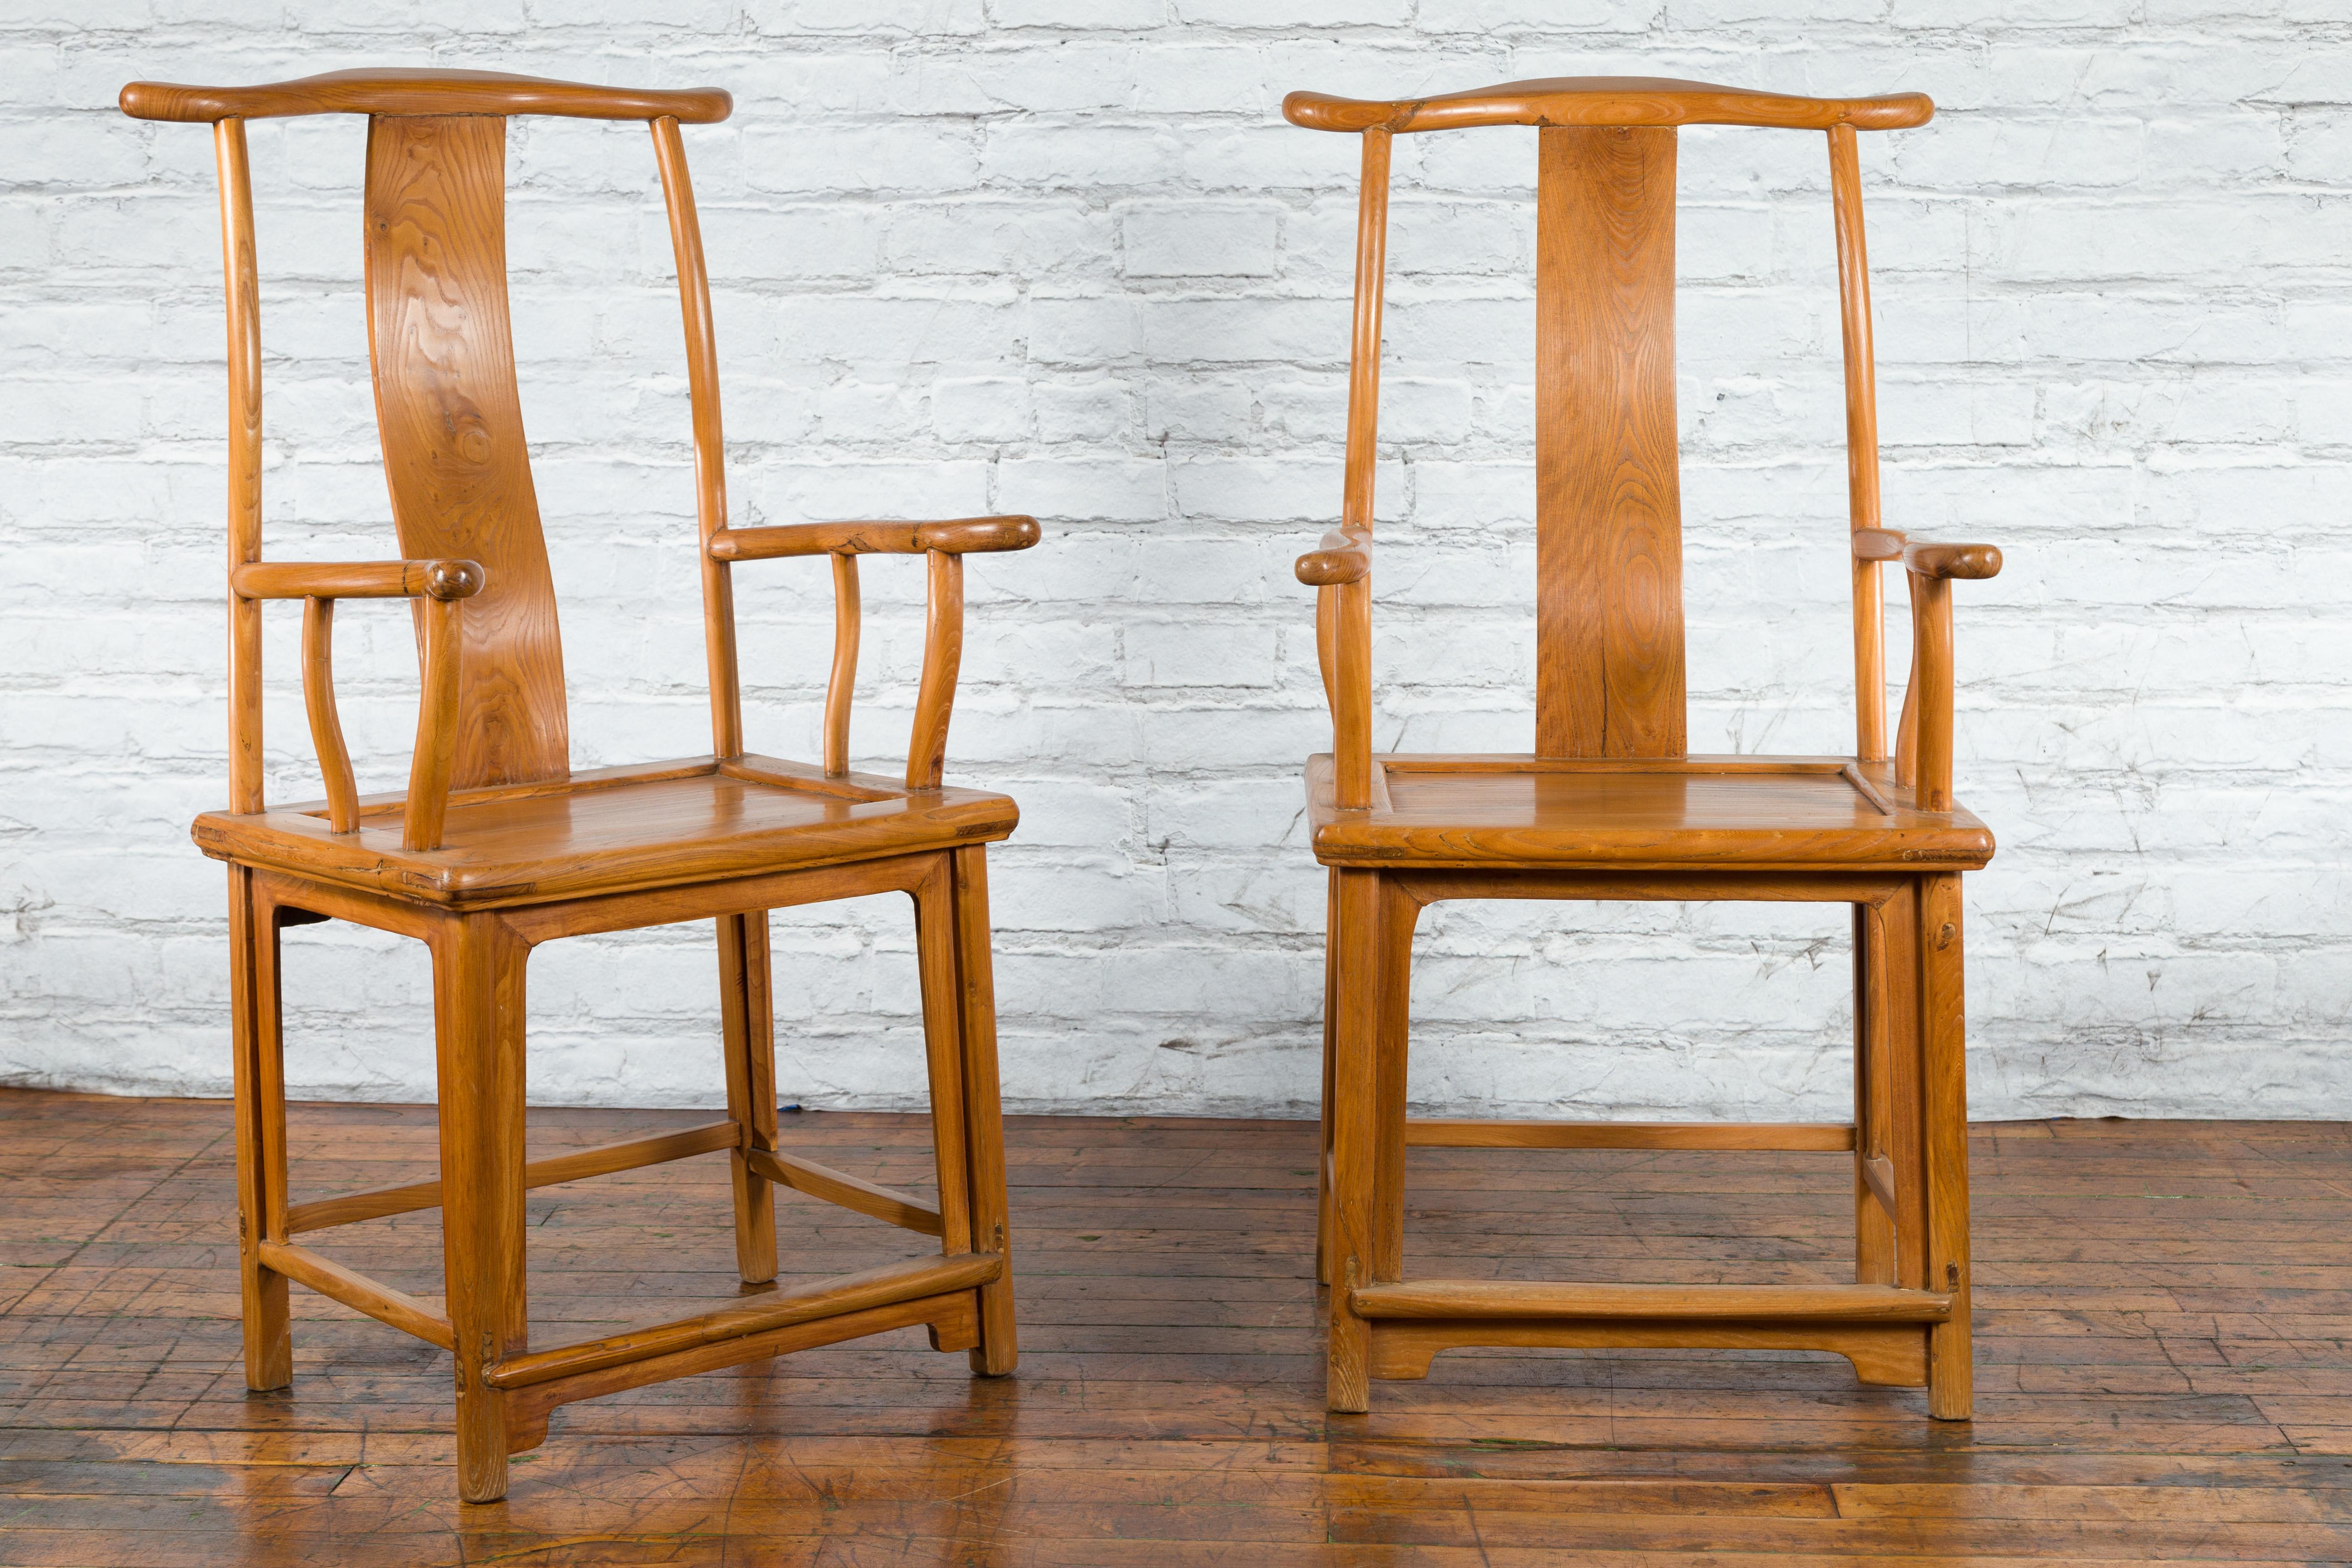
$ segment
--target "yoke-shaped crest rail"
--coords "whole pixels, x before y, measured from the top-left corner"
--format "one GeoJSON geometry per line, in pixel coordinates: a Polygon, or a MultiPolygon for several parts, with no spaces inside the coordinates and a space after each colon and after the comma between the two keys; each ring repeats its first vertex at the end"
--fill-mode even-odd
{"type": "Polygon", "coordinates": [[[118,103],[125,114],[142,120],[187,122],[343,113],[379,115],[546,115],[592,119],[647,121],[666,117],[688,124],[723,121],[732,111],[731,95],[720,89],[646,89],[571,82],[496,72],[439,68],[363,68],[325,73],[278,83],[216,88],[138,80],[122,88],[118,103]]]}
{"type": "Polygon", "coordinates": [[[1360,132],[1378,128],[1397,133],[1496,125],[1673,127],[1690,123],[1822,130],[1843,124],[1865,131],[1922,126],[1933,116],[1933,103],[1925,94],[1908,93],[1857,98],[1813,98],[1733,88],[1675,78],[1541,78],[1421,99],[1367,101],[1313,91],[1294,91],[1284,99],[1284,114],[1294,124],[1320,131],[1360,132]]]}

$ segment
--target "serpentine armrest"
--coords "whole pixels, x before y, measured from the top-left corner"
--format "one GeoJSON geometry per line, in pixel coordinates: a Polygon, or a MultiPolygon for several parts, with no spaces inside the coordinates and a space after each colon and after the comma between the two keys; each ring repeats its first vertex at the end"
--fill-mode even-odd
{"type": "Polygon", "coordinates": [[[707,541],[706,552],[715,562],[732,563],[759,560],[824,555],[831,557],[835,595],[835,646],[824,713],[824,769],[829,777],[847,774],[849,730],[862,618],[856,556],[870,553],[920,554],[927,558],[929,584],[925,647],[905,780],[909,790],[940,788],[962,646],[962,557],[967,553],[1020,551],[1038,543],[1042,532],[1034,517],[1002,515],[935,521],[851,521],[715,529],[707,541]]]}
{"type": "Polygon", "coordinates": [[[1034,518],[1020,514],[922,522],[895,521],[851,521],[720,529],[713,531],[707,547],[713,559],[730,562],[826,554],[891,553],[919,554],[935,552],[954,554],[1025,550],[1038,542],[1041,530],[1034,518]]]}

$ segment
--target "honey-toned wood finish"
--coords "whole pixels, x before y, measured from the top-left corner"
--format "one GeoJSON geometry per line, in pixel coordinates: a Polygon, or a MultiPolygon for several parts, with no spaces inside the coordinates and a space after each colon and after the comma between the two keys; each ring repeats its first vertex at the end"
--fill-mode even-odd
{"type": "Polygon", "coordinates": [[[1368,805],[1370,787],[1370,671],[1369,659],[1370,546],[1376,473],[1379,381],[1388,200],[1392,137],[1376,128],[1363,135],[1349,399],[1349,418],[1340,529],[1325,536],[1320,549],[1301,558],[1296,569],[1299,581],[1317,587],[1318,647],[1327,698],[1332,715],[1340,796],[1351,805],[1368,805]]]}
{"type": "Polygon", "coordinates": [[[194,824],[198,847],[229,864],[240,1268],[247,1385],[274,1391],[292,1380],[289,1280],[425,1340],[454,1359],[458,1493],[471,1502],[504,1496],[510,1456],[543,1441],[551,1411],[567,1403],[918,1323],[985,1375],[1011,1373],[1015,1360],[983,854],[1018,822],[1011,799],[941,783],[963,637],[963,554],[1028,548],[1039,532],[1028,517],[728,529],[715,339],[703,252],[678,124],[725,118],[723,92],[640,92],[471,72],[360,71],[252,89],[126,87],[122,107],[145,118],[215,121],[228,287],[231,804],[194,824]],[[649,121],[679,273],[691,401],[713,751],[702,757],[577,773],[572,769],[556,605],[518,397],[507,294],[504,182],[506,115],[525,111],[649,121]],[[363,208],[370,352],[391,508],[403,559],[345,563],[262,560],[257,291],[245,116],[370,113],[363,208]],[[910,897],[918,931],[936,1148],[936,1200],[885,1187],[779,1150],[768,910],[884,891],[910,897]],[[692,920],[715,922],[727,1120],[531,1162],[524,1154],[526,973],[533,948],[562,937],[692,920]],[[280,929],[335,918],[423,941],[432,956],[440,1113],[438,1177],[289,1205],[278,953],[280,929]],[[735,1276],[765,1301],[534,1350],[524,1268],[528,1191],[722,1151],[730,1155],[735,1276]],[[745,751],[730,574],[733,562],[826,554],[845,592],[822,768],[745,751]],[[931,586],[921,686],[904,779],[850,772],[846,722],[858,636],[855,555],[880,549],[924,555],[931,586]],[[420,711],[407,790],[363,795],[353,778],[331,683],[334,605],[341,598],[407,598],[416,619],[420,711]],[[940,1239],[940,1255],[779,1289],[773,1192],[781,1185],[940,1239]],[[304,699],[327,799],[271,806],[261,791],[260,613],[268,600],[302,601],[304,699]],[[289,1237],[422,1210],[439,1211],[444,1306],[371,1279],[289,1237]]]}
{"type": "MultiPolygon", "coordinates": [[[[741,1124],[731,1119],[646,1138],[635,1138],[546,1160],[531,1162],[524,1166],[523,1184],[527,1189],[564,1184],[740,1146],[741,1124]]],[[[333,1226],[440,1206],[443,1186],[437,1179],[367,1190],[289,1206],[285,1226],[289,1234],[333,1226]]]]}
{"type": "Polygon", "coordinates": [[[948,730],[962,653],[963,562],[959,554],[932,550],[927,556],[927,636],[909,746],[906,783],[910,791],[937,790],[941,781],[948,730]]]}
{"type": "Polygon", "coordinates": [[[341,834],[356,831],[358,824],[357,790],[333,693],[331,653],[333,598],[316,596],[306,599],[302,634],[302,676],[306,710],[329,803],[329,819],[331,831],[341,834]]]}
{"type": "MultiPolygon", "coordinates": [[[[1638,1320],[1587,1321],[1607,1342],[1571,1349],[1580,1321],[1475,1319],[1480,1350],[1451,1349],[1452,1320],[1373,1320],[1380,1384],[1371,1415],[1327,1415],[1320,1297],[1309,1288],[1315,1121],[1011,1117],[1008,1198],[1021,1234],[1023,1375],[1008,1381],[953,1376],[926,1338],[936,1298],[699,1347],[684,1356],[760,1355],[733,1371],[550,1406],[551,1441],[516,1463],[502,1507],[457,1500],[448,1357],[307,1289],[293,1294],[301,1375],[281,1393],[244,1388],[236,1287],[217,1247],[237,1212],[233,1108],[223,1102],[2,1091],[0,1155],[15,1216],[0,1305],[0,1560],[31,1568],[417,1568],[421,1564],[1010,1564],[1049,1568],[1552,1568],[1591,1562],[1631,1568],[2006,1568],[2184,1563],[2277,1566],[2352,1562],[2352,1373],[2341,1340],[2352,1306],[2352,1129],[2342,1123],[2052,1120],[1973,1127],[1975,1418],[1958,1429],[1918,1419],[1918,1324],[1822,1324],[1840,1348],[1759,1343],[1738,1321],[1681,1321],[1655,1346],[1616,1350],[1638,1320]],[[1855,1384],[1870,1333],[1885,1345],[1892,1385],[1855,1384]]],[[[1423,1271],[1469,1279],[1835,1287],[1851,1265],[1852,1185],[1841,1161],[1804,1152],[1412,1148],[1408,1256],[1423,1271]]],[[[726,1153],[530,1191],[532,1351],[766,1302],[735,1286],[726,1153]]],[[[314,1202],[434,1176],[438,1132],[431,1106],[294,1104],[287,1121],[295,1197],[314,1202]]],[[[923,1115],[785,1111],[779,1138],[792,1154],[899,1189],[932,1180],[931,1126],[923,1115]]],[[[785,1290],[903,1259],[908,1234],[802,1195],[778,1194],[785,1290]]],[[[437,1215],[425,1211],[334,1232],[336,1258],[441,1312],[437,1215]]],[[[689,1132],[709,1111],[545,1108],[530,1118],[530,1168],[645,1133],[689,1132]]],[[[341,961],[296,931],[287,940],[289,994],[314,997],[341,961]]],[[[527,1414],[546,1383],[509,1392],[509,1410],[527,1414]]]]}
{"type": "Polygon", "coordinates": [[[937,1205],[907,1192],[885,1187],[781,1152],[756,1149],[749,1152],[749,1165],[765,1179],[899,1226],[936,1237],[943,1233],[943,1223],[937,1205]]]}
{"type": "Polygon", "coordinates": [[[1405,1142],[1410,1147],[1602,1149],[1697,1149],[1769,1151],[1849,1152],[1855,1147],[1855,1130],[1852,1125],[1816,1123],[1663,1123],[1621,1122],[1577,1123],[1468,1119],[1421,1118],[1406,1123],[1405,1142]]]}
{"type": "Polygon", "coordinates": [[[404,814],[401,847],[404,852],[430,852],[441,848],[447,802],[460,762],[465,718],[465,626],[455,602],[425,599],[415,605],[421,621],[420,694],[418,726],[413,752],[407,809],[404,814]]]}
{"type": "Polygon", "coordinates": [[[2001,561],[1993,546],[1916,542],[1884,525],[1856,130],[1922,124],[1932,110],[1925,98],[1804,100],[1651,79],[1576,79],[1382,104],[1294,92],[1285,109],[1294,123],[1364,137],[1346,474],[1339,528],[1297,562],[1297,576],[1318,590],[1317,640],[1333,723],[1333,751],[1307,768],[1309,841],[1330,874],[1317,1273],[1330,1289],[1327,1401],[1332,1412],[1369,1412],[1374,1379],[1422,1379],[1438,1352],[1461,1346],[1675,1346],[1826,1351],[1846,1356],[1863,1383],[1927,1387],[1931,1415],[1966,1420],[1971,1407],[1958,875],[1990,860],[1991,834],[1953,799],[1951,581],[1994,576],[2001,561]],[[1676,126],[1694,123],[1812,128],[1828,133],[1845,357],[1850,512],[1843,560],[1853,594],[1856,750],[1832,758],[1687,755],[1673,319],[1676,126]],[[1374,753],[1370,749],[1373,474],[1388,166],[1394,134],[1505,123],[1538,130],[1536,368],[1538,566],[1535,752],[1527,756],[1374,753]],[[1854,912],[1856,1113],[1853,1125],[1541,1124],[1406,1116],[1412,945],[1420,909],[1444,899],[1730,900],[1848,903],[1854,912]],[[1404,1165],[1413,1147],[1822,1152],[1849,1161],[1855,1216],[1853,1286],[1571,1285],[1403,1277],[1404,1165]],[[1914,666],[1894,744],[1886,726],[1881,572],[1898,562],[1912,592],[1914,666]]]}
{"type": "Polygon", "coordinates": [[[374,116],[368,135],[365,221],[369,334],[377,413],[393,514],[404,555],[468,559],[483,566],[487,584],[465,608],[462,659],[478,671],[461,715],[450,783],[457,788],[558,779],[569,772],[568,724],[555,599],[531,478],[515,374],[507,297],[504,200],[505,119],[494,115],[374,116]]]}
{"type": "Polygon", "coordinates": [[[1412,753],[1381,753],[1375,762],[1381,806],[1352,810],[1339,805],[1333,760],[1317,756],[1307,768],[1310,842],[1325,864],[1480,867],[1500,862],[1525,868],[1653,869],[1786,870],[1799,868],[1906,870],[1938,864],[1970,869],[1983,866],[1995,847],[1989,829],[1962,809],[1931,810],[1883,763],[1853,763],[1847,772],[1700,771],[1662,763],[1653,770],[1486,769],[1419,767],[1412,753]]]}
{"type": "Polygon", "coordinates": [[[1909,93],[1855,99],[1806,98],[1660,78],[1561,78],[1528,80],[1415,100],[1360,100],[1311,91],[1295,91],[1284,99],[1284,115],[1295,124],[1323,131],[1403,132],[1497,125],[1645,127],[1709,124],[1830,130],[1841,127],[1884,130],[1916,127],[1928,121],[1934,108],[1926,94],[1909,93]]]}
{"type": "Polygon", "coordinates": [[[731,1148],[738,1275],[748,1284],[772,1284],[778,1266],[772,1199],[768,1175],[756,1163],[774,1151],[778,1113],[774,1073],[774,1016],[768,922],[763,913],[721,916],[717,922],[722,1046],[729,1115],[738,1133],[731,1148]]]}
{"type": "MultiPolygon", "coordinates": [[[[262,399],[257,268],[247,145],[242,120],[224,120],[215,125],[226,294],[227,446],[226,530],[230,576],[261,559],[262,399]]],[[[232,590],[229,601],[228,679],[228,809],[244,814],[261,810],[264,797],[260,605],[232,590]]]]}
{"type": "Polygon", "coordinates": [[[1006,837],[1019,819],[1016,808],[1003,795],[950,787],[918,794],[875,774],[848,774],[841,782],[870,792],[862,799],[792,787],[781,769],[756,782],[709,761],[691,773],[510,796],[491,790],[474,799],[453,795],[439,849],[411,853],[401,844],[401,818],[362,798],[358,831],[337,836],[320,806],[299,805],[247,816],[212,812],[197,818],[193,836],[205,852],[449,908],[491,907],[740,876],[783,865],[835,864],[1006,837]]]}
{"type": "Polygon", "coordinates": [[[856,554],[844,552],[830,555],[835,590],[835,639],[834,657],[829,670],[823,739],[824,770],[828,777],[845,777],[849,771],[849,740],[862,623],[862,599],[856,554]]]}
{"type": "Polygon", "coordinates": [[[454,1349],[453,1331],[449,1321],[413,1297],[360,1275],[311,1250],[292,1244],[264,1241],[257,1247],[261,1261],[272,1271],[446,1351],[454,1349]]]}
{"type": "Polygon", "coordinates": [[[1536,368],[1538,564],[1537,754],[1563,757],[1675,757],[1685,752],[1679,476],[1674,376],[1675,132],[1669,128],[1547,125],[1539,133],[1536,368]]]}
{"type": "Polygon", "coordinates": [[[708,547],[713,558],[730,562],[821,554],[990,552],[1025,549],[1036,543],[1041,534],[1034,519],[1018,515],[984,517],[930,522],[857,521],[725,529],[715,533],[708,547]]]}
{"type": "Polygon", "coordinates": [[[720,89],[643,89],[559,81],[489,71],[397,68],[346,69],[285,82],[242,87],[197,87],[142,81],[128,84],[120,94],[120,107],[133,119],[203,122],[341,112],[388,116],[461,115],[496,117],[526,114],[616,120],[671,119],[690,124],[723,121],[731,112],[731,97],[720,89]]]}
{"type": "Polygon", "coordinates": [[[723,425],[717,369],[716,332],[698,216],[677,118],[666,116],[652,121],[652,135],[665,197],[681,299],[692,413],[700,580],[704,602],[706,649],[712,719],[712,750],[719,757],[733,757],[744,748],[730,571],[710,550],[709,543],[727,525],[723,425]]]}
{"type": "Polygon", "coordinates": [[[1766,1320],[1801,1311],[1828,1322],[1947,1322],[1955,1305],[1949,1296],[1886,1287],[1703,1285],[1646,1286],[1464,1280],[1443,1280],[1362,1287],[1350,1293],[1359,1315],[1374,1320],[1437,1320],[1470,1318],[1766,1320]]]}
{"type": "Polygon", "coordinates": [[[486,585],[482,568],[475,562],[461,560],[425,560],[366,563],[310,563],[254,562],[231,571],[231,591],[240,597],[255,599],[429,598],[445,600],[471,597],[486,585]]]}
{"type": "Polygon", "coordinates": [[[1842,344],[1844,368],[1850,525],[1854,542],[1852,592],[1855,645],[1856,749],[1861,761],[1885,761],[1889,757],[1885,714],[1883,573],[1859,542],[1881,526],[1881,496],[1877,438],[1874,344],[1857,137],[1850,123],[1832,126],[1828,135],[1834,233],[1840,284],[1842,344]]]}
{"type": "Polygon", "coordinates": [[[782,1291],[751,1306],[667,1322],[652,1329],[590,1341],[508,1361],[490,1375],[494,1385],[502,1389],[526,1387],[786,1326],[913,1300],[967,1290],[1001,1274],[1003,1260],[996,1255],[959,1255],[906,1260],[805,1288],[782,1291]]]}

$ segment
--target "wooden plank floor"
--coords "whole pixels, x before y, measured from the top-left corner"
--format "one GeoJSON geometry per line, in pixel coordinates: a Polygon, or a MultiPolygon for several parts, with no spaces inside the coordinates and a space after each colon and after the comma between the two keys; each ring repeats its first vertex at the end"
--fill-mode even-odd
{"type": "MultiPolygon", "coordinates": [[[[1987,1125],[1976,1130],[1979,1417],[1970,1427],[1929,1423],[1919,1392],[1863,1388],[1831,1357],[1694,1352],[1453,1352],[1424,1384],[1378,1384],[1372,1415],[1326,1419],[1311,1267],[1311,1125],[1276,1122],[1022,1117],[1009,1127],[1024,1356],[1015,1379],[980,1383],[912,1331],[564,1408],[500,1505],[455,1501],[447,1357],[298,1289],[293,1390],[248,1395],[238,1365],[227,1106],[0,1091],[0,1564],[517,1563],[1117,1565],[1674,1563],[2344,1563],[2352,1560],[2352,1131],[2340,1124],[2074,1122],[1987,1125]]],[[[1850,1174],[1837,1156],[1426,1151],[1413,1152],[1409,1269],[1504,1278],[1829,1281],[1849,1268],[1850,1174]]],[[[530,1194],[533,1341],[543,1345],[734,1300],[724,1159],[709,1157],[530,1194]]],[[[299,1107],[294,1117],[298,1197],[426,1175],[436,1136],[428,1109],[299,1107]]],[[[892,1184],[924,1185],[924,1124],[906,1116],[787,1115],[786,1145],[892,1184]]],[[[809,1278],[908,1255],[905,1233],[781,1194],[786,1277],[809,1278]]],[[[312,1237],[334,1257],[425,1297],[438,1297],[436,1218],[428,1211],[312,1237]]],[[[707,1119],[706,1112],[534,1111],[535,1155],[707,1119]]]]}

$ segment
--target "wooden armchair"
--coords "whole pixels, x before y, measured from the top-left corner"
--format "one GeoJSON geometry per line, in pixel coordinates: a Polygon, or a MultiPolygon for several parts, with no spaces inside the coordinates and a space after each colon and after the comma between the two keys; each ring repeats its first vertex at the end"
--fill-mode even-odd
{"type": "Polygon", "coordinates": [[[1328,1404],[1335,1412],[1368,1409],[1370,1379],[1423,1377],[1436,1352],[1461,1345],[1766,1347],[1840,1352],[1865,1382],[1927,1387],[1932,1415],[1958,1420],[1970,1413],[1960,876],[1991,857],[1991,835],[1953,801],[1950,581],[1994,576],[1998,549],[1913,542],[1881,525],[1872,344],[1855,133],[1924,124],[1933,107],[1923,95],[1818,100],[1652,79],[1561,79],[1388,103],[1293,92],[1284,109],[1295,125],[1362,135],[1362,175],[1341,526],[1297,563],[1297,576],[1318,590],[1318,630],[1335,742],[1307,771],[1313,848],[1330,871],[1318,1268],[1330,1289],[1328,1404]],[[1857,738],[1852,757],[1689,756],[1686,747],[1673,310],[1676,126],[1697,123],[1816,130],[1827,132],[1845,350],[1857,738]],[[1536,752],[1530,756],[1374,754],[1370,747],[1372,521],[1387,194],[1392,138],[1426,129],[1538,126],[1536,377],[1538,593],[1536,752]],[[1410,952],[1418,911],[1435,900],[1797,900],[1853,906],[1857,1106],[1853,1125],[1674,1125],[1408,1120],[1405,1110],[1410,952]],[[1408,1146],[1820,1150],[1853,1159],[1857,1215],[1855,1284],[1580,1285],[1402,1278],[1403,1183],[1408,1146]],[[1881,570],[1897,561],[1907,572],[1914,623],[1912,676],[1892,745],[1885,717],[1881,570]]]}
{"type": "Polygon", "coordinates": [[[1013,801],[940,782],[961,645],[963,554],[1028,548],[1039,532],[1028,517],[729,529],[713,328],[699,233],[678,126],[726,119],[725,91],[635,91],[461,70],[358,70],[245,89],[130,84],[121,106],[136,118],[212,123],[218,159],[227,285],[229,424],[230,806],[197,818],[194,840],[229,868],[245,1360],[251,1388],[290,1383],[289,1279],[454,1352],[461,1494],[470,1501],[503,1496],[509,1454],[541,1443],[557,1405],[717,1367],[919,1323],[984,1374],[1010,1373],[1015,1362],[983,847],[1015,827],[1013,801]],[[504,232],[505,118],[518,113],[648,121],[667,206],[687,329],[713,744],[709,756],[589,772],[572,771],[557,615],[518,401],[508,309],[504,232]],[[370,115],[365,193],[366,292],[375,397],[400,560],[352,564],[262,560],[260,342],[246,120],[333,112],[370,115]],[[732,1160],[736,1256],[745,1283],[774,1281],[772,1185],[781,1184],[933,1237],[938,1255],[781,1291],[734,1309],[550,1349],[528,1345],[523,1246],[525,1189],[723,1150],[732,1160]],[[893,889],[913,898],[939,1178],[936,1202],[829,1170],[779,1148],[766,911],[893,889]],[[728,1117],[699,1127],[536,1162],[524,1158],[524,984],[531,949],[553,938],[705,918],[717,921],[728,1117]],[[442,1167],[439,1180],[302,1203],[289,1202],[278,931],[330,917],[418,938],[433,955],[442,1167]],[[821,769],[744,751],[730,583],[734,563],[800,554],[831,559],[837,625],[821,769]],[[335,713],[330,640],[337,601],[411,599],[418,618],[423,699],[406,793],[359,795],[335,713]],[[904,780],[850,773],[846,747],[859,636],[858,554],[923,554],[930,595],[919,692],[904,780]],[[303,601],[303,687],[327,800],[271,807],[263,801],[260,636],[263,603],[303,601]],[[437,1306],[356,1275],[293,1237],[329,1226],[437,1205],[443,1213],[446,1305],[437,1306]]]}

